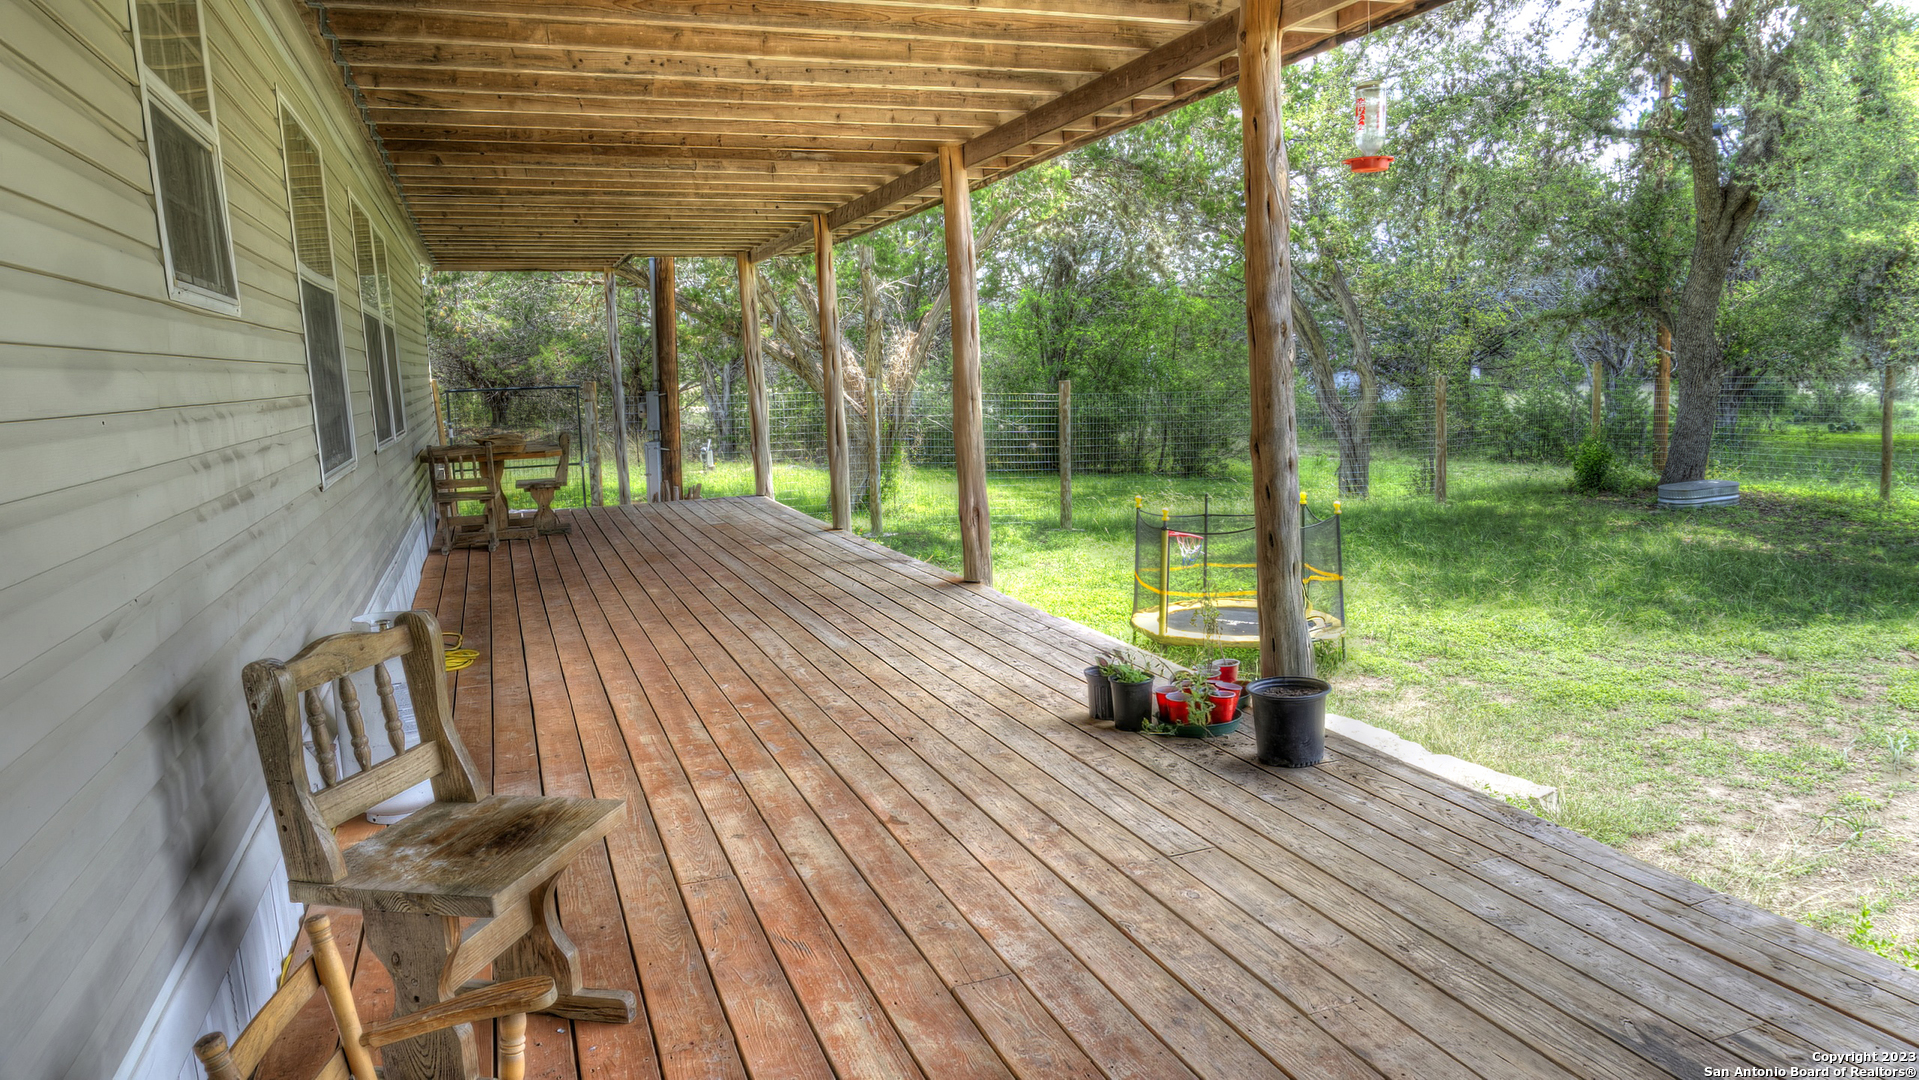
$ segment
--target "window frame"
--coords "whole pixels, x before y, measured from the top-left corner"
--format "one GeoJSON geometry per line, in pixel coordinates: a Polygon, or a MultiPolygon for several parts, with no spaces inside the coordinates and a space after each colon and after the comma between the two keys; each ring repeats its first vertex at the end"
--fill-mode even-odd
{"type": "Polygon", "coordinates": [[[280,148],[289,230],[289,252],[293,263],[296,303],[300,312],[303,353],[309,379],[310,408],[312,412],[322,490],[353,470],[359,459],[351,384],[345,354],[343,307],[337,282],[340,264],[333,240],[322,149],[285,95],[275,91],[276,125],[281,131],[280,148]],[[310,356],[311,336],[305,293],[306,283],[328,293],[333,309],[335,347],[338,353],[341,391],[344,399],[347,455],[342,463],[327,471],[325,434],[321,419],[318,374],[310,356]],[[313,149],[319,167],[321,211],[328,257],[335,274],[325,276],[307,266],[299,254],[298,227],[291,163],[284,127],[290,122],[313,149]]]}
{"type": "Polygon", "coordinates": [[[238,316],[241,312],[239,275],[218,125],[218,107],[214,90],[203,0],[193,0],[199,32],[199,48],[206,88],[208,115],[204,117],[147,64],[140,22],[141,0],[128,0],[130,23],[154,207],[169,299],[224,314],[238,316]],[[161,171],[153,130],[152,111],[156,107],[210,153],[218,206],[211,210],[221,219],[228,273],[232,276],[233,292],[231,296],[182,280],[174,268],[173,242],[167,223],[161,171]]]}
{"type": "MultiPolygon", "coordinates": [[[[373,286],[370,297],[366,275],[360,274],[358,234],[352,238],[354,272],[363,324],[361,337],[364,345],[368,338],[366,324],[369,319],[379,326],[383,363],[388,366],[390,376],[384,385],[392,433],[383,439],[378,435],[380,418],[377,413],[381,392],[371,394],[377,453],[401,439],[408,432],[403,384],[398,353],[394,306],[390,288],[385,287],[389,277],[386,242],[373,216],[349,192],[348,199],[350,219],[355,226],[364,221],[367,230],[369,257],[373,264],[373,286]]],[[[370,390],[381,377],[375,370],[372,351],[367,349],[367,371],[370,390]]]]}

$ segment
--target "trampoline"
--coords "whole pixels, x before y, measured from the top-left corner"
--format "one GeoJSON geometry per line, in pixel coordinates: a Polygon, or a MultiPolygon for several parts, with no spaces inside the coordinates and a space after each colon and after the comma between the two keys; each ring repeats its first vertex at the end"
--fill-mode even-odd
{"type": "MultiPolygon", "coordinates": [[[[1148,513],[1136,496],[1135,565],[1132,624],[1134,631],[1164,645],[1258,645],[1253,515],[1211,512],[1209,497],[1199,514],[1148,513]]],[[[1308,628],[1313,641],[1340,641],[1345,631],[1343,596],[1343,555],[1338,502],[1331,517],[1315,517],[1302,494],[1301,529],[1308,628]]]]}

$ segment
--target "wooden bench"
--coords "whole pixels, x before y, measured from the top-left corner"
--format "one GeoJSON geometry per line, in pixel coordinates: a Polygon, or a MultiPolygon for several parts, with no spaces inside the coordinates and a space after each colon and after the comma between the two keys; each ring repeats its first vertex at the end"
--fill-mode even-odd
{"type": "MultiPolygon", "coordinates": [[[[557,983],[558,1001],[546,1011],[567,1018],[622,1023],[633,1020],[637,1002],[630,991],[584,988],[576,949],[559,926],[556,883],[568,865],[625,819],[624,801],[485,795],[451,720],[441,631],[430,613],[405,612],[390,630],[331,635],[312,642],[290,661],[264,659],[245,666],[243,682],[295,902],[362,908],[366,938],[393,977],[398,1016],[426,1008],[451,997],[490,964],[500,982],[545,974],[557,983]],[[403,821],[343,851],[333,829],[379,803],[430,779],[436,801],[403,821]],[[374,765],[352,674],[370,668],[394,756],[374,765]],[[400,658],[420,740],[407,748],[392,679],[384,663],[400,658]],[[334,686],[346,736],[359,771],[344,777],[321,687],[334,686]],[[305,755],[308,736],[321,781],[311,787],[305,755]],[[463,932],[461,918],[484,920],[463,932]]],[[[386,1080],[465,1076],[473,1054],[469,1027],[425,1034],[387,1052],[386,1080]]]]}
{"type": "Polygon", "coordinates": [[[533,523],[536,532],[543,535],[564,534],[570,531],[570,524],[559,521],[551,506],[557,491],[566,486],[568,475],[568,459],[570,444],[570,434],[562,432],[558,439],[558,464],[554,475],[518,481],[515,487],[530,494],[537,508],[533,523]]]}

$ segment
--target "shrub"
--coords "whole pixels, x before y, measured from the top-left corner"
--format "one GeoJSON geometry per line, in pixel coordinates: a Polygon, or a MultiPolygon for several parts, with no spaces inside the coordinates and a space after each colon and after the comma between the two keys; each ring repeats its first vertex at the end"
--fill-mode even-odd
{"type": "Polygon", "coordinates": [[[1580,444],[1574,453],[1572,461],[1574,486],[1577,491],[1583,494],[1592,495],[1608,489],[1614,464],[1613,452],[1609,446],[1597,438],[1589,437],[1580,444]]]}

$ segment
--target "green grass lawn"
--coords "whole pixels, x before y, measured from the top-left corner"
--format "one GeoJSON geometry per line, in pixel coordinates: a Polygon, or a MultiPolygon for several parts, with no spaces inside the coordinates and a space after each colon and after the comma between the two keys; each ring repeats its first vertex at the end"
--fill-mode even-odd
{"type": "MultiPolygon", "coordinates": [[[[1560,788],[1561,822],[1708,884],[1845,935],[1865,904],[1875,907],[1873,937],[1913,941],[1919,926],[1919,546],[1919,503],[1747,482],[1739,507],[1681,512],[1654,509],[1650,496],[1589,498],[1570,493],[1567,469],[1455,461],[1446,506],[1413,494],[1415,462],[1386,456],[1375,464],[1372,498],[1343,505],[1349,638],[1345,657],[1328,656],[1334,709],[1448,753],[1560,788]]],[[[996,585],[1021,600],[1123,638],[1129,637],[1134,495],[1149,507],[1250,509],[1248,475],[1198,480],[1084,474],[1075,478],[1074,532],[1059,529],[1056,477],[990,477],[996,585]]],[[[952,570],[959,566],[951,470],[913,469],[886,503],[885,544],[952,570]]],[[[817,470],[782,470],[776,481],[784,499],[812,513],[824,510],[824,482],[817,470]]],[[[1333,462],[1315,456],[1302,462],[1303,484],[1321,514],[1334,500],[1333,462]]],[[[727,466],[687,475],[711,494],[751,492],[750,468],[727,466]]]]}

